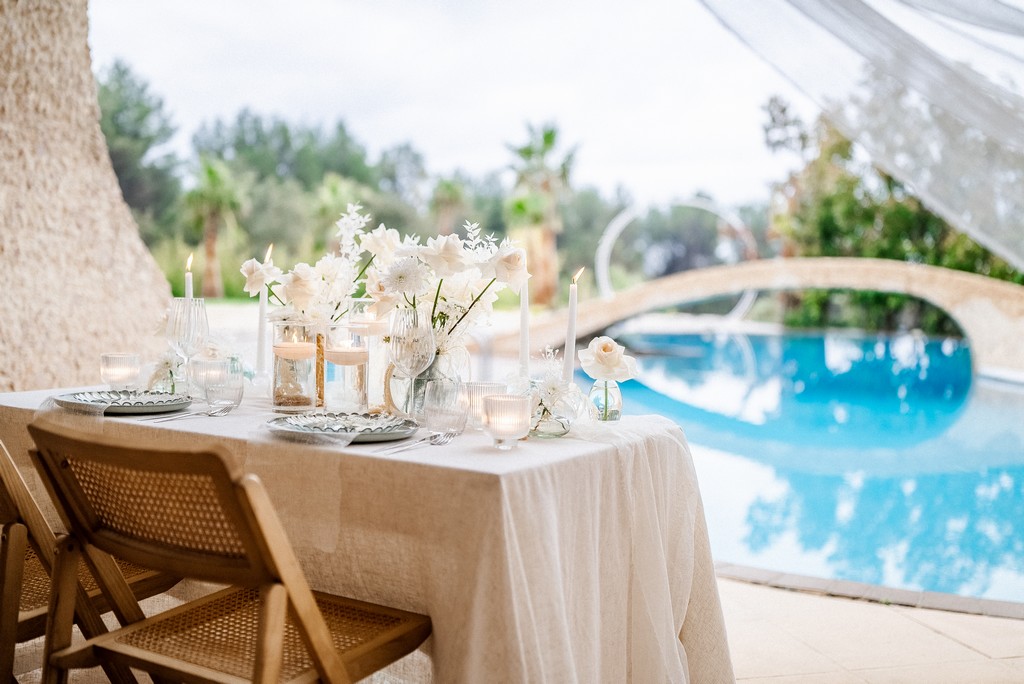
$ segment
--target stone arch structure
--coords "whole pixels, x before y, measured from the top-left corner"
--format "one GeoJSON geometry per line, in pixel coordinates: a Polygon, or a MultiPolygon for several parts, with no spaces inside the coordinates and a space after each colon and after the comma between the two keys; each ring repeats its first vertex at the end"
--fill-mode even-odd
{"type": "MultiPolygon", "coordinates": [[[[818,288],[867,290],[903,293],[928,301],[949,313],[962,328],[970,342],[975,369],[984,374],[1024,379],[1024,287],[974,274],[937,267],[890,260],[850,258],[786,258],[754,261],[687,271],[636,286],[609,298],[598,298],[580,301],[577,332],[583,336],[599,331],[621,320],[644,312],[749,290],[778,291],[818,288]]],[[[531,346],[535,349],[548,345],[555,347],[564,346],[565,320],[563,315],[546,317],[531,327],[531,346]]],[[[500,342],[495,348],[503,351],[507,345],[500,342]]]]}
{"type": "Polygon", "coordinates": [[[136,350],[150,356],[165,346],[155,333],[169,299],[170,287],[138,235],[138,227],[122,198],[99,124],[99,109],[88,44],[87,4],[85,0],[0,0],[0,282],[4,305],[0,328],[0,391],[98,383],[98,355],[105,351],[136,350]]]}

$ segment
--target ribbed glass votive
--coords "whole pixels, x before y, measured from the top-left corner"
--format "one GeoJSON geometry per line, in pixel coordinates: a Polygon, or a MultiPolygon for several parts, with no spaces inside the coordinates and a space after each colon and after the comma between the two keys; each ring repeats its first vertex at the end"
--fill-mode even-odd
{"type": "Polygon", "coordinates": [[[485,422],[485,411],[483,400],[485,396],[506,394],[507,388],[506,383],[473,381],[465,383],[466,388],[469,399],[469,428],[475,430],[483,430],[485,422]]]}
{"type": "Polygon", "coordinates": [[[518,440],[526,437],[530,429],[532,399],[525,395],[512,395],[504,394],[485,396],[483,400],[485,412],[485,431],[493,438],[495,447],[500,450],[508,450],[515,447],[518,440]]]}

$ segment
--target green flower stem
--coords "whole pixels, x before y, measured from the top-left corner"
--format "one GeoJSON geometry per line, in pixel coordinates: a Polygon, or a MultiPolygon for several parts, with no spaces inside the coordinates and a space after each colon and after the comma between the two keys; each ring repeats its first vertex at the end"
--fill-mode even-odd
{"type": "Polygon", "coordinates": [[[432,325],[436,322],[435,320],[440,293],[441,289],[444,279],[441,278],[438,283],[437,289],[435,295],[431,315],[431,321],[432,325]]]}
{"type": "Polygon", "coordinates": [[[608,384],[608,380],[603,380],[604,388],[604,396],[603,419],[604,421],[608,421],[608,407],[609,403],[608,384]]]}
{"type": "Polygon", "coordinates": [[[466,310],[458,320],[453,324],[449,330],[449,333],[455,329],[468,314],[473,307],[480,299],[487,290],[496,282],[496,278],[492,278],[489,282],[474,299],[466,310]]]}
{"type": "Polygon", "coordinates": [[[279,302],[282,306],[286,304],[284,302],[272,289],[271,284],[268,283],[266,286],[268,291],[269,296],[271,296],[279,302]]]}
{"type": "Polygon", "coordinates": [[[376,256],[377,255],[371,255],[369,260],[363,266],[358,273],[355,278],[356,284],[363,277],[368,269],[372,264],[376,256]]]}

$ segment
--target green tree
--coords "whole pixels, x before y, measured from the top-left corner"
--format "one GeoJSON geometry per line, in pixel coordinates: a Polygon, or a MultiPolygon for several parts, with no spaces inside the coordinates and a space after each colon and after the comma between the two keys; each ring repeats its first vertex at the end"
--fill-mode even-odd
{"type": "MultiPolygon", "coordinates": [[[[867,161],[859,150],[824,118],[820,118],[810,132],[775,99],[766,107],[770,120],[765,127],[766,143],[771,149],[798,151],[806,165],[776,189],[777,205],[785,206],[773,216],[771,229],[789,243],[783,252],[804,256],[837,256],[893,259],[973,272],[1019,283],[1024,282],[1022,274],[932,213],[898,181],[867,161]]],[[[813,291],[789,298],[788,324],[806,326],[853,325],[870,329],[891,329],[917,327],[936,334],[959,334],[959,327],[943,312],[917,299],[889,293],[871,292],[834,293],[813,291]]]]}
{"type": "Polygon", "coordinates": [[[516,173],[515,187],[507,205],[508,221],[514,233],[526,247],[531,278],[531,302],[544,306],[553,303],[557,290],[559,266],[556,239],[562,228],[561,203],[570,187],[570,178],[576,151],[573,147],[558,160],[553,159],[559,146],[559,132],[554,124],[546,124],[540,127],[528,124],[528,139],[524,145],[506,145],[516,158],[511,167],[516,173]]]}
{"type": "Polygon", "coordinates": [[[458,178],[439,178],[434,187],[430,201],[430,208],[435,220],[435,224],[439,235],[451,234],[456,226],[457,218],[460,212],[464,212],[466,207],[466,195],[464,186],[458,178]]]}
{"type": "Polygon", "coordinates": [[[427,177],[423,155],[409,143],[403,143],[384,150],[377,165],[377,174],[381,191],[393,194],[409,205],[416,207],[421,205],[421,186],[427,177]]]}
{"type": "Polygon", "coordinates": [[[290,178],[295,180],[307,191],[312,191],[329,171],[372,187],[378,187],[377,171],[368,163],[366,149],[349,135],[343,123],[338,122],[328,136],[317,127],[294,126],[279,118],[267,119],[247,109],[243,109],[231,124],[218,120],[210,125],[203,125],[193,137],[193,145],[198,155],[221,158],[237,172],[247,171],[256,174],[257,180],[272,177],[282,180],[290,178]]]}
{"type": "Polygon", "coordinates": [[[199,172],[195,187],[186,194],[185,200],[193,218],[202,228],[205,260],[202,287],[202,296],[211,298],[222,297],[224,293],[224,288],[217,246],[218,233],[222,225],[233,225],[236,220],[236,214],[242,207],[242,199],[239,187],[231,171],[223,161],[205,157],[200,160],[199,172]]]}
{"type": "Polygon", "coordinates": [[[177,174],[179,163],[173,152],[161,152],[161,148],[172,139],[175,131],[162,99],[150,92],[148,84],[134,74],[125,62],[117,60],[98,76],[98,96],[101,113],[100,124],[123,196],[136,218],[142,238],[150,247],[162,237],[174,234],[177,227],[181,187],[177,174]]]}

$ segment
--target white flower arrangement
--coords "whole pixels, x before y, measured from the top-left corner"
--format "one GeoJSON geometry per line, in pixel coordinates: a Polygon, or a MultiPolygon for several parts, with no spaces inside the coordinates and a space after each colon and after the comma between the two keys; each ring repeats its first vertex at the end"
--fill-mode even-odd
{"type": "Polygon", "coordinates": [[[574,417],[566,404],[576,388],[573,383],[565,381],[562,374],[562,366],[558,352],[547,346],[537,366],[541,369],[539,375],[530,382],[530,392],[532,400],[532,427],[535,431],[545,421],[561,421],[565,429],[569,428],[567,423],[574,417]]]}
{"type": "MultiPolygon", "coordinates": [[[[325,254],[312,266],[306,263],[298,263],[288,273],[284,273],[269,258],[263,263],[251,258],[242,264],[241,273],[247,279],[243,290],[253,297],[257,296],[266,287],[269,295],[282,306],[271,317],[281,320],[298,320],[310,322],[322,322],[339,319],[346,312],[346,303],[359,289],[365,278],[365,273],[373,258],[363,263],[364,250],[362,243],[370,216],[361,214],[361,205],[349,204],[346,211],[336,223],[339,246],[337,254],[325,254]]],[[[382,224],[375,232],[389,230],[382,224]]]]}
{"type": "Polygon", "coordinates": [[[365,231],[371,216],[361,214],[361,205],[350,204],[338,223],[339,253],[325,255],[314,266],[301,262],[285,274],[268,258],[264,264],[252,258],[240,267],[246,279],[244,291],[255,297],[264,289],[282,306],[272,317],[286,320],[297,319],[314,323],[338,319],[345,311],[345,304],[363,285],[377,316],[382,317],[395,308],[416,308],[429,313],[441,354],[456,344],[466,330],[489,315],[500,291],[507,287],[518,293],[528,279],[525,251],[507,238],[498,243],[495,237],[481,235],[479,224],[465,222],[465,240],[456,234],[431,237],[422,245],[418,236],[401,237],[397,231],[382,224],[372,231],[365,231]]]}
{"type": "Polygon", "coordinates": [[[601,336],[593,339],[587,348],[579,351],[578,355],[583,371],[594,380],[603,381],[626,381],[636,376],[638,371],[635,358],[625,354],[625,347],[616,343],[613,338],[606,336],[601,336]]]}
{"type": "Polygon", "coordinates": [[[366,270],[366,294],[373,299],[375,312],[380,316],[395,308],[415,308],[429,313],[436,337],[438,350],[443,353],[451,346],[456,345],[469,328],[489,315],[499,292],[506,287],[518,293],[529,277],[526,267],[525,252],[508,239],[498,243],[494,237],[481,235],[479,224],[467,222],[463,227],[466,233],[465,240],[456,234],[429,238],[424,245],[416,235],[400,240],[397,232],[383,227],[363,236],[359,244],[372,255],[372,266],[366,270]]]}

